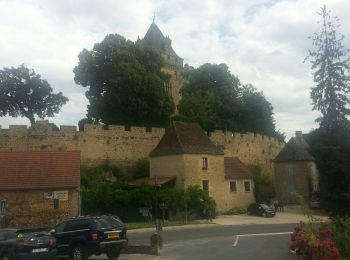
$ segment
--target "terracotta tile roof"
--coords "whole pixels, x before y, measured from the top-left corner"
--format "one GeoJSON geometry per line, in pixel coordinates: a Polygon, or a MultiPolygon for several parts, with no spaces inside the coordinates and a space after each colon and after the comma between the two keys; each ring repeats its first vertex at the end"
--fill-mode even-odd
{"type": "Polygon", "coordinates": [[[236,157],[224,157],[225,174],[225,178],[228,179],[249,179],[253,178],[253,175],[249,168],[244,164],[236,157]]]}
{"type": "Polygon", "coordinates": [[[160,177],[156,178],[143,178],[135,180],[130,181],[129,183],[129,187],[138,187],[142,185],[142,183],[148,184],[154,186],[160,187],[164,185],[173,181],[175,181],[176,177],[160,177]]]}
{"type": "Polygon", "coordinates": [[[308,151],[308,145],[304,145],[306,144],[305,140],[301,141],[297,138],[293,136],[281,151],[276,157],[273,162],[299,161],[315,161],[315,159],[308,151]]]}
{"type": "Polygon", "coordinates": [[[181,154],[210,154],[223,155],[224,153],[217,147],[213,144],[209,138],[201,128],[198,124],[193,123],[173,122],[167,130],[155,149],[150,153],[151,158],[152,157],[181,154]]]}
{"type": "Polygon", "coordinates": [[[70,188],[79,187],[80,183],[80,151],[0,151],[0,190],[18,190],[41,189],[47,189],[70,188]]]}

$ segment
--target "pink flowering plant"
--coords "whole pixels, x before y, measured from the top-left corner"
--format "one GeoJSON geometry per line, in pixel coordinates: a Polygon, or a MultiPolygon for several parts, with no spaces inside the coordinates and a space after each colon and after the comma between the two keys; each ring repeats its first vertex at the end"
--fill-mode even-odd
{"type": "Polygon", "coordinates": [[[291,235],[291,239],[290,252],[307,257],[308,259],[317,260],[340,260],[341,258],[338,248],[332,240],[332,232],[328,227],[321,223],[308,223],[300,222],[299,225],[295,227],[293,232],[291,235]]]}

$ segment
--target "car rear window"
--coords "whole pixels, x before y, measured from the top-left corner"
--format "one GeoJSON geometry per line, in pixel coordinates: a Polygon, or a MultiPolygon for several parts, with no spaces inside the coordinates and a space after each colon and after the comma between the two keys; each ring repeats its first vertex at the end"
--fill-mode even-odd
{"type": "Polygon", "coordinates": [[[123,225],[123,223],[118,219],[114,217],[110,216],[104,216],[106,217],[102,217],[96,220],[97,228],[104,228],[117,227],[123,225]]]}

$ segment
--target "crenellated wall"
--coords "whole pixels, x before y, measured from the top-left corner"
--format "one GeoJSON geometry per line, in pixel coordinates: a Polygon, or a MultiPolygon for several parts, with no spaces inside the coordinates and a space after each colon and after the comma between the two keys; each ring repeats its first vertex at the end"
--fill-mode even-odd
{"type": "MultiPolygon", "coordinates": [[[[112,125],[105,129],[100,125],[86,124],[83,132],[78,132],[75,126],[60,126],[60,131],[53,131],[51,125],[46,121],[39,121],[34,127],[20,126],[10,126],[9,129],[0,129],[0,150],[81,150],[82,165],[94,165],[102,163],[107,159],[112,163],[124,167],[128,167],[131,163],[141,159],[146,158],[159,142],[165,131],[163,128],[157,128],[147,129],[143,127],[131,127],[127,132],[123,126],[116,126],[112,125]]],[[[264,136],[249,133],[244,134],[216,131],[210,134],[210,139],[217,145],[223,148],[225,152],[225,156],[238,156],[243,163],[250,164],[260,164],[265,174],[269,174],[273,173],[272,160],[284,146],[275,139],[264,136]]]]}

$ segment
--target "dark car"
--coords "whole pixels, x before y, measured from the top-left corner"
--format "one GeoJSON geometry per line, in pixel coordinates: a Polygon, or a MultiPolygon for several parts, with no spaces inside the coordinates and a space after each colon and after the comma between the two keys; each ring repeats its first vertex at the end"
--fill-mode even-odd
{"type": "Polygon", "coordinates": [[[16,231],[16,237],[15,260],[34,259],[56,259],[57,254],[56,245],[56,241],[55,237],[51,234],[49,230],[45,229],[22,229],[16,231]]]}
{"type": "Polygon", "coordinates": [[[77,260],[85,260],[91,255],[99,255],[106,252],[108,258],[112,260],[117,259],[119,256],[122,248],[126,247],[127,243],[126,228],[123,222],[118,218],[114,216],[82,216],[77,218],[69,219],[58,224],[53,232],[56,237],[58,254],[61,255],[70,256],[70,259],[77,260]]]}
{"type": "Polygon", "coordinates": [[[267,217],[273,217],[275,216],[275,212],[272,208],[265,204],[253,203],[254,204],[250,204],[247,209],[247,214],[250,215],[260,216],[267,217]]]}
{"type": "Polygon", "coordinates": [[[13,258],[15,252],[16,238],[16,229],[0,229],[0,260],[9,260],[13,258]]]}
{"type": "Polygon", "coordinates": [[[51,235],[49,231],[42,229],[23,229],[19,230],[15,229],[2,229],[0,232],[0,260],[8,260],[12,259],[16,260],[33,259],[55,259],[57,254],[55,238],[51,235]]]}

